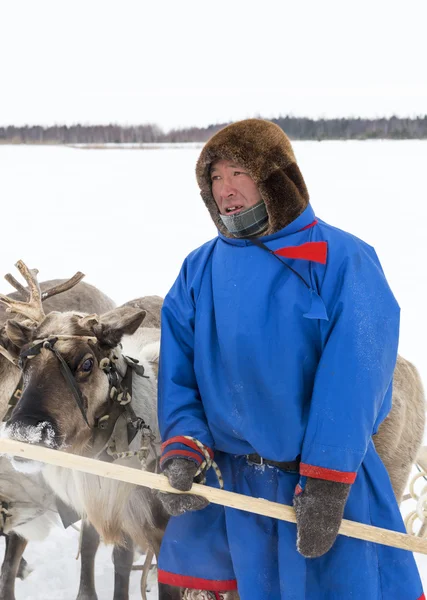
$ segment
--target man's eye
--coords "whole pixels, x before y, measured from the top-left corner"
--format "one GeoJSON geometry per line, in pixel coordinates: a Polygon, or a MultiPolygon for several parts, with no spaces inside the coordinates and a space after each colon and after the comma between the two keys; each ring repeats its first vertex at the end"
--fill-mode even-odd
{"type": "Polygon", "coordinates": [[[234,176],[238,175],[242,175],[246,173],[239,171],[234,171],[234,176]]]}
{"type": "Polygon", "coordinates": [[[211,177],[211,181],[219,180],[220,178],[220,176],[219,175],[215,175],[211,177]]]}
{"type": "Polygon", "coordinates": [[[82,372],[87,373],[91,371],[93,367],[94,363],[94,362],[92,358],[88,358],[82,363],[79,369],[82,372]]]}

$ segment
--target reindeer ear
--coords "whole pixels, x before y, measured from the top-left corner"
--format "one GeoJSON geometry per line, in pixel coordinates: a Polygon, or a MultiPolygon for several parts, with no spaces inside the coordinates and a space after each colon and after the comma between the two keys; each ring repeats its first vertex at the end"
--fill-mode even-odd
{"type": "Polygon", "coordinates": [[[97,314],[91,314],[83,316],[78,322],[78,325],[84,329],[86,328],[93,329],[94,326],[99,323],[99,318],[97,314]]]}
{"type": "Polygon", "coordinates": [[[130,307],[120,307],[102,315],[100,318],[99,323],[94,325],[93,330],[100,343],[109,347],[114,347],[118,345],[125,334],[132,335],[142,323],[146,315],[146,311],[137,309],[130,307]]]}
{"type": "Polygon", "coordinates": [[[16,365],[18,364],[19,354],[19,348],[12,343],[6,333],[6,328],[4,324],[0,329],[0,355],[2,355],[11,362],[16,365]]]}
{"type": "Polygon", "coordinates": [[[26,325],[22,323],[15,320],[8,320],[5,325],[5,332],[10,342],[19,348],[22,348],[25,344],[29,343],[32,339],[34,328],[26,325]]]}

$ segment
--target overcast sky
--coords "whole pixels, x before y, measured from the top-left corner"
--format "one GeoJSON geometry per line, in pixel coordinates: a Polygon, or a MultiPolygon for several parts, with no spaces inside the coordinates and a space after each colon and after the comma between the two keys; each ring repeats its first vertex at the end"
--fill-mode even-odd
{"type": "Polygon", "coordinates": [[[153,122],[166,129],[194,125],[200,126],[258,115],[268,117],[289,114],[314,117],[355,116],[415,116],[427,113],[427,44],[426,40],[427,4],[424,0],[377,0],[339,1],[231,0],[225,1],[161,0],[0,0],[0,124],[104,123],[115,122],[126,124],[153,122]]]}

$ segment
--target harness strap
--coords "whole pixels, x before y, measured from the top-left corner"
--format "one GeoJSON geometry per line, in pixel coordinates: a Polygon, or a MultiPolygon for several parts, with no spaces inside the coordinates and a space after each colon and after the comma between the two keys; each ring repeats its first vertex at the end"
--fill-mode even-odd
{"type": "Polygon", "coordinates": [[[21,369],[22,365],[23,359],[30,358],[39,354],[42,348],[52,351],[60,363],[60,369],[66,381],[70,387],[78,407],[87,426],[90,427],[87,419],[83,397],[80,390],[70,369],[61,354],[61,353],[56,350],[55,345],[59,338],[60,337],[53,337],[41,341],[34,344],[22,352],[21,353],[19,358],[21,369]]]}
{"type": "MultiPolygon", "coordinates": [[[[92,440],[91,457],[99,458],[104,451],[115,460],[138,456],[145,469],[150,448],[152,448],[157,461],[156,453],[153,442],[154,438],[150,428],[143,419],[137,416],[131,406],[133,382],[133,372],[140,377],[148,378],[144,373],[144,366],[140,365],[138,360],[128,356],[124,357],[127,367],[126,372],[122,375],[118,370],[115,362],[118,358],[115,354],[112,358],[105,357],[100,361],[99,366],[107,375],[109,383],[109,393],[108,397],[109,409],[107,413],[98,419],[98,423],[92,440]],[[137,452],[129,451],[129,445],[140,430],[142,434],[142,446],[137,452]]],[[[86,425],[90,428],[86,413],[84,398],[72,372],[62,355],[54,346],[59,339],[67,339],[74,338],[79,336],[66,336],[58,335],[36,342],[20,354],[20,367],[23,368],[23,361],[39,354],[43,348],[52,351],[59,362],[61,372],[72,392],[86,425]]],[[[11,412],[20,396],[19,395],[13,405],[11,400],[9,404],[11,412]]],[[[92,342],[97,339],[87,336],[81,336],[92,342]]]]}
{"type": "Polygon", "coordinates": [[[109,397],[110,407],[107,413],[98,419],[97,430],[93,437],[91,456],[95,453],[96,458],[105,453],[103,457],[107,460],[113,459],[114,463],[122,464],[136,468],[146,470],[148,457],[151,449],[155,458],[155,462],[157,466],[157,455],[154,443],[154,436],[149,426],[145,422],[143,418],[137,416],[131,405],[134,373],[147,378],[144,374],[144,367],[138,364],[137,360],[126,357],[127,369],[124,374],[119,373],[113,361],[107,359],[100,365],[109,378],[110,386],[110,393],[109,397]],[[142,436],[141,447],[136,451],[129,450],[129,446],[140,431],[142,436]]]}
{"type": "Polygon", "coordinates": [[[108,446],[114,430],[115,423],[124,410],[124,407],[115,402],[111,409],[104,417],[99,419],[96,429],[94,431],[92,445],[87,454],[89,456],[93,458],[99,458],[108,446]]]}
{"type": "Polygon", "coordinates": [[[9,420],[16,405],[20,399],[22,395],[23,379],[22,375],[8,403],[7,409],[2,421],[5,422],[9,420]]]}
{"type": "Polygon", "coordinates": [[[87,426],[90,427],[89,423],[87,419],[83,396],[79,388],[76,383],[75,379],[71,371],[66,362],[62,356],[61,353],[56,350],[54,346],[49,340],[44,343],[44,347],[52,351],[60,363],[60,368],[63,375],[70,387],[83,418],[87,426]]]}

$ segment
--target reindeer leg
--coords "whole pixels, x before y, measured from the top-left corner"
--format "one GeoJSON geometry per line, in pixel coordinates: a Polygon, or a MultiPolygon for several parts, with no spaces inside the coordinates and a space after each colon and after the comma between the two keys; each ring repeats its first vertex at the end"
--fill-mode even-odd
{"type": "Polygon", "coordinates": [[[159,597],[158,595],[159,600],[182,600],[181,588],[173,587],[169,585],[160,583],[159,582],[158,587],[159,597]]]}
{"type": "Polygon", "coordinates": [[[95,556],[99,546],[100,538],[94,527],[86,521],[82,521],[82,529],[81,557],[81,566],[80,585],[77,600],[98,600],[95,588],[94,568],[95,564],[95,556]]]}
{"type": "Polygon", "coordinates": [[[6,542],[6,546],[5,557],[2,565],[0,579],[0,598],[3,600],[15,600],[15,580],[20,564],[21,558],[27,544],[27,540],[19,536],[16,533],[12,532],[5,536],[6,542]]]}
{"type": "MultiPolygon", "coordinates": [[[[150,547],[158,560],[160,550],[160,546],[167,520],[164,515],[161,507],[157,506],[153,507],[154,527],[147,524],[143,527],[144,535],[148,542],[150,547]]],[[[158,583],[158,600],[181,600],[182,597],[180,588],[161,583],[158,583]]]]}
{"type": "Polygon", "coordinates": [[[114,584],[114,595],[113,600],[129,600],[129,589],[130,575],[134,558],[133,544],[130,538],[125,539],[125,546],[115,546],[113,552],[113,558],[115,575],[114,584]]]}
{"type": "Polygon", "coordinates": [[[22,580],[24,580],[32,571],[32,570],[28,565],[27,561],[22,557],[20,561],[20,564],[17,573],[16,577],[22,580]]]}

